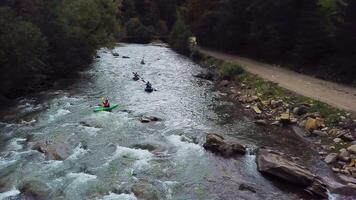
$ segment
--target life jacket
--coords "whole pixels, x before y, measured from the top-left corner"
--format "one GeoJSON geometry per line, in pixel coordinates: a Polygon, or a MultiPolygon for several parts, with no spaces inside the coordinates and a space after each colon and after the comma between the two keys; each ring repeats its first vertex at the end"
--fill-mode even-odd
{"type": "Polygon", "coordinates": [[[105,100],[103,103],[103,107],[110,107],[110,104],[108,100],[105,100]]]}

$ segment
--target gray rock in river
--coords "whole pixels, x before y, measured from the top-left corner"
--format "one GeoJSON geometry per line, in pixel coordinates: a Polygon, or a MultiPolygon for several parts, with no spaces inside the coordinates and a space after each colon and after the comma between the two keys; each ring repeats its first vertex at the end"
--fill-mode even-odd
{"type": "Polygon", "coordinates": [[[330,164],[331,164],[337,161],[338,155],[337,153],[331,153],[327,155],[325,159],[324,158],[325,163],[330,164]]]}
{"type": "Polygon", "coordinates": [[[157,117],[151,116],[143,116],[141,117],[140,118],[141,123],[145,123],[156,122],[161,121],[163,120],[157,117]]]}
{"type": "Polygon", "coordinates": [[[131,189],[132,191],[135,195],[137,197],[140,199],[149,200],[159,200],[159,194],[157,190],[156,190],[152,184],[146,183],[137,183],[133,185],[131,189]]]}
{"type": "Polygon", "coordinates": [[[230,157],[239,154],[245,154],[246,152],[246,147],[233,139],[229,140],[224,140],[226,139],[222,136],[217,134],[213,134],[211,133],[206,136],[206,141],[204,145],[203,146],[204,148],[218,154],[222,155],[226,157],[230,157]]]}
{"type": "Polygon", "coordinates": [[[61,143],[47,144],[43,142],[38,142],[34,143],[30,143],[29,145],[32,150],[36,150],[46,155],[47,159],[52,160],[63,160],[70,156],[72,152],[71,153],[71,148],[68,144],[64,143],[61,143]]]}
{"type": "Polygon", "coordinates": [[[288,182],[294,184],[299,185],[304,188],[311,193],[318,196],[325,197],[327,196],[326,193],[327,192],[326,187],[322,181],[319,178],[304,167],[292,161],[292,159],[284,154],[270,149],[264,148],[259,148],[256,159],[258,170],[262,173],[288,182]]]}

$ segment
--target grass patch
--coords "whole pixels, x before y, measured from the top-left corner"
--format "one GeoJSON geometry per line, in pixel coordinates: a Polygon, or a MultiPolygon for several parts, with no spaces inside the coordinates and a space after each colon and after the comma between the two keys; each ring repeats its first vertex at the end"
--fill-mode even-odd
{"type": "Polygon", "coordinates": [[[236,76],[240,75],[244,73],[244,69],[239,65],[234,63],[227,62],[225,62],[219,66],[219,72],[220,76],[224,79],[230,80],[234,80],[236,76]]]}

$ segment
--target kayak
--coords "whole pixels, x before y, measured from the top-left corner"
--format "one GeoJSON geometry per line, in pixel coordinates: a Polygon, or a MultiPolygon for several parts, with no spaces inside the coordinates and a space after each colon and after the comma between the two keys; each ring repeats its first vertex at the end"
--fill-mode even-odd
{"type": "Polygon", "coordinates": [[[152,88],[145,88],[145,91],[149,93],[153,92],[155,90],[152,88]]]}
{"type": "Polygon", "coordinates": [[[119,106],[118,104],[114,104],[116,105],[111,105],[113,106],[107,107],[99,106],[94,109],[94,112],[103,112],[101,111],[111,112],[111,111],[119,106]]]}

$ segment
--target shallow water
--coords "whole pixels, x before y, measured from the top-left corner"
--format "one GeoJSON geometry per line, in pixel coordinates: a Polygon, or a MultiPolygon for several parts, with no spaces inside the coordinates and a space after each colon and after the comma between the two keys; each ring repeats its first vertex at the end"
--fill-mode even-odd
{"type": "Polygon", "coordinates": [[[120,57],[116,58],[107,50],[99,51],[100,56],[89,70],[82,73],[74,84],[62,84],[59,88],[44,92],[19,100],[15,108],[6,112],[0,125],[2,140],[0,163],[0,199],[18,195],[21,188],[30,186],[33,191],[50,199],[104,199],[135,200],[135,196],[131,191],[132,186],[139,183],[152,186],[152,191],[158,199],[168,200],[259,199],[311,199],[302,192],[282,183],[273,181],[260,175],[256,169],[254,150],[263,145],[273,146],[288,153],[302,157],[306,165],[316,171],[315,165],[327,172],[327,168],[321,163],[312,151],[307,151],[304,143],[287,131],[266,130],[257,126],[252,122],[242,117],[237,119],[230,117],[238,105],[223,100],[223,95],[214,89],[213,83],[198,79],[191,76],[203,70],[197,65],[167,48],[150,45],[120,45],[114,51],[119,53],[120,57]],[[202,147],[205,134],[210,132],[220,133],[236,137],[249,147],[250,154],[230,159],[221,158],[205,151],[202,147]],[[32,142],[41,141],[63,145],[68,157],[62,161],[47,160],[41,153],[30,149],[26,144],[26,137],[32,142]],[[102,96],[108,96],[111,102],[121,104],[120,108],[111,112],[94,113],[93,109],[102,96]],[[131,81],[132,71],[137,71],[145,80],[149,80],[158,91],[149,94],[144,92],[144,83],[131,81]],[[140,116],[154,116],[162,119],[161,122],[142,124],[139,120],[140,116]],[[246,183],[256,188],[257,193],[237,190],[241,183],[246,183]],[[146,65],[139,63],[144,56],[146,65]],[[150,146],[148,150],[137,147],[150,146]],[[128,60],[120,56],[130,56],[128,60]]]}

